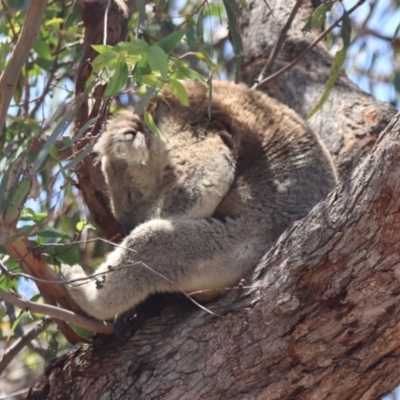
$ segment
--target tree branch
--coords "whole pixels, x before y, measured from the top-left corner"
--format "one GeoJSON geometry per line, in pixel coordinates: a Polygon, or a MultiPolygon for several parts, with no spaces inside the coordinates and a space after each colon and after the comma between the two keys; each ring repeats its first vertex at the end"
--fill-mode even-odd
{"type": "MultiPolygon", "coordinates": [[[[50,322],[50,319],[43,319],[27,332],[20,337],[5,351],[0,359],[0,376],[10,363],[19,352],[46,329],[50,322]]],[[[0,288],[0,294],[2,291],[0,288]]]]}
{"type": "Polygon", "coordinates": [[[111,323],[98,321],[91,318],[80,315],[73,312],[50,305],[46,305],[32,302],[24,299],[0,289],[0,298],[16,306],[25,311],[31,311],[31,312],[49,316],[66,322],[72,323],[83,328],[102,334],[109,335],[113,333],[113,324],[111,323]]]}
{"type": "Polygon", "coordinates": [[[260,74],[252,88],[255,89],[260,89],[259,85],[263,79],[266,72],[268,72],[270,68],[279,54],[284,43],[287,37],[287,34],[296,15],[304,0],[297,0],[287,21],[281,32],[277,41],[265,65],[261,71],[260,74]]]}
{"type": "MultiPolygon", "coordinates": [[[[271,75],[264,79],[253,87],[254,89],[261,90],[265,88],[269,83],[291,69],[301,61],[308,54],[314,49],[317,44],[327,37],[328,34],[332,32],[334,28],[338,26],[343,20],[345,16],[345,14],[337,20],[327,29],[321,34],[295,59],[289,64],[283,68],[271,75]]],[[[359,0],[347,13],[348,16],[357,9],[361,5],[366,1],[364,0],[359,0]]],[[[270,64],[269,59],[266,65],[270,64]]]]}
{"type": "Polygon", "coordinates": [[[40,28],[40,25],[46,8],[47,2],[46,0],[33,0],[27,12],[26,18],[22,27],[20,36],[9,61],[8,62],[0,78],[0,137],[1,137],[9,105],[15,90],[22,68],[28,57],[40,28]]]}

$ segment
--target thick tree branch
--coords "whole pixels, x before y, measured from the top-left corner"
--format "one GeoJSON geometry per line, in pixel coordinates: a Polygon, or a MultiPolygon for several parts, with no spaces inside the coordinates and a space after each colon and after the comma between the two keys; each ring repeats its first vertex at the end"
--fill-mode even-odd
{"type": "Polygon", "coordinates": [[[29,394],[28,399],[60,398],[89,399],[110,395],[139,399],[160,399],[168,393],[168,399],[197,398],[235,398],[296,399],[327,398],[375,399],[393,388],[399,379],[397,372],[400,365],[400,267],[398,255],[400,244],[400,115],[396,116],[376,145],[371,155],[362,162],[347,181],[340,185],[303,220],[297,222],[281,236],[278,242],[264,258],[253,276],[253,290],[232,293],[215,303],[210,309],[225,317],[214,318],[186,305],[169,305],[158,317],[149,319],[135,328],[123,342],[95,340],[93,344],[76,351],[77,358],[69,356],[58,360],[29,394]],[[64,376],[62,383],[53,377],[61,368],[64,376]],[[108,355],[118,353],[117,366],[108,355]],[[46,388],[46,398],[41,389],[46,388]]]}

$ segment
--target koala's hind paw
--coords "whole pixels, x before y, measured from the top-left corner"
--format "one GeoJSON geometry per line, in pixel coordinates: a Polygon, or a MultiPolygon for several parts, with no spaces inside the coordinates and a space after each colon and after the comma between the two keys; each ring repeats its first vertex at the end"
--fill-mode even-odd
{"type": "Polygon", "coordinates": [[[71,266],[66,264],[62,264],[61,268],[61,272],[64,279],[64,280],[69,281],[76,279],[85,278],[86,276],[81,266],[77,265],[71,266]]]}

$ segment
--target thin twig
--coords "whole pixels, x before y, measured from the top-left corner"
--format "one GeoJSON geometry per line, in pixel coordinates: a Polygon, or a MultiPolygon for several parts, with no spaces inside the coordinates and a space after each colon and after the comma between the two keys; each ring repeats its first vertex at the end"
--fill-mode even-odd
{"type": "Polygon", "coordinates": [[[55,318],[66,322],[71,323],[94,332],[109,335],[113,334],[113,323],[100,321],[80,315],[68,310],[59,308],[54,306],[36,303],[26,300],[15,295],[4,291],[5,290],[0,289],[0,298],[16,306],[25,311],[30,311],[55,318]]]}
{"type": "MultiPolygon", "coordinates": [[[[195,15],[207,2],[208,4],[208,0],[203,0],[187,17],[191,17],[195,15]]],[[[182,26],[186,24],[189,19],[190,18],[186,18],[182,23],[175,27],[174,31],[178,31],[182,26]]]]}
{"type": "Polygon", "coordinates": [[[253,87],[264,78],[264,74],[269,71],[280,52],[283,45],[287,37],[287,34],[296,15],[302,4],[304,0],[297,0],[297,1],[285,25],[282,30],[276,43],[265,65],[261,71],[253,87]]]}
{"type": "MultiPolygon", "coordinates": [[[[336,21],[325,31],[316,39],[314,41],[306,50],[301,53],[298,57],[285,67],[273,74],[268,77],[253,87],[253,89],[261,90],[266,87],[269,83],[277,78],[286,72],[291,69],[303,59],[306,55],[310,53],[313,48],[333,30],[344,18],[344,15],[336,21]]],[[[349,15],[357,9],[361,5],[366,1],[364,0],[359,0],[357,4],[348,11],[346,15],[349,15]]]]}
{"type": "Polygon", "coordinates": [[[40,333],[44,331],[51,321],[49,318],[45,318],[38,323],[31,329],[25,333],[20,337],[5,351],[0,359],[0,376],[10,363],[20,351],[39,335],[40,333]]]}

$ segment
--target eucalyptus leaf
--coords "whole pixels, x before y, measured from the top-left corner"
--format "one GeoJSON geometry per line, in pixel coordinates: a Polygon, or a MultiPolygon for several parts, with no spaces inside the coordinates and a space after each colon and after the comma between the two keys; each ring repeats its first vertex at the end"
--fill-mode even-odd
{"type": "Polygon", "coordinates": [[[158,46],[151,46],[149,50],[148,57],[148,62],[152,70],[156,70],[160,71],[161,76],[164,80],[165,79],[167,78],[168,70],[168,59],[166,54],[162,48],[158,46]]]}

